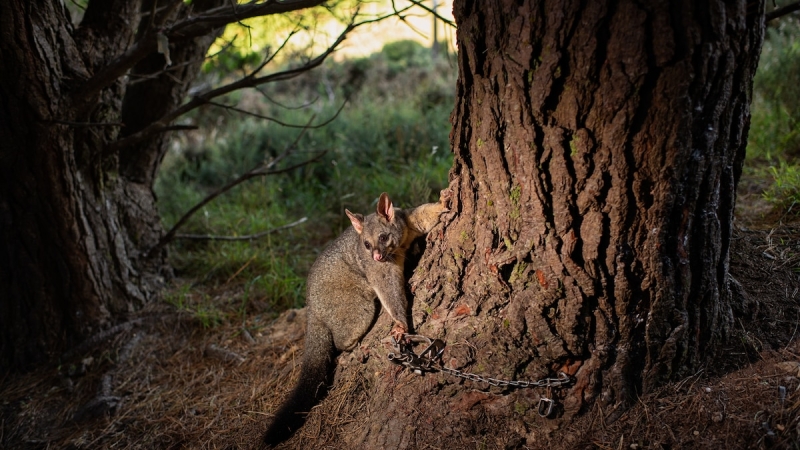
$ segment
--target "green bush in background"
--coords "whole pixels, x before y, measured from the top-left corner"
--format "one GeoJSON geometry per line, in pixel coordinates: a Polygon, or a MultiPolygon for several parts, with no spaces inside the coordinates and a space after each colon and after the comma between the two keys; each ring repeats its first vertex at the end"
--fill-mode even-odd
{"type": "Polygon", "coordinates": [[[297,140],[295,151],[275,168],[292,166],[325,152],[320,160],[289,172],[247,181],[203,207],[182,229],[182,233],[232,236],[253,234],[308,217],[307,222],[251,242],[193,241],[179,240],[170,245],[170,258],[178,274],[197,281],[207,288],[236,288],[242,292],[242,303],[231,304],[240,312],[251,309],[276,313],[286,308],[303,306],[305,277],[309,267],[326,243],[350,225],[343,213],[344,208],[366,213],[373,211],[378,195],[386,190],[398,207],[409,207],[438,199],[439,191],[447,185],[447,174],[452,163],[448,137],[450,129],[449,117],[454,101],[456,69],[445,60],[432,60],[429,50],[414,42],[403,41],[386,45],[383,51],[364,59],[326,62],[323,67],[287,82],[232,94],[224,103],[276,119],[272,122],[213,107],[198,110],[189,119],[201,129],[181,135],[165,159],[155,187],[165,228],[173,225],[183,213],[210,193],[252,168],[281,154],[297,140]],[[277,123],[304,125],[314,116],[317,124],[335,116],[343,104],[337,118],[328,125],[304,131],[277,123]]]}
{"type": "Polygon", "coordinates": [[[754,82],[754,109],[750,148],[755,155],[769,159],[782,155],[794,158],[800,156],[800,94],[800,41],[797,36],[800,29],[796,21],[786,19],[780,22],[777,27],[768,27],[757,73],[754,82]]]}
{"type": "Polygon", "coordinates": [[[793,208],[800,196],[800,101],[800,25],[795,17],[787,16],[768,27],[754,84],[754,95],[751,109],[752,115],[747,152],[749,169],[772,181],[764,193],[764,198],[779,210],[798,213],[800,209],[793,208]]]}

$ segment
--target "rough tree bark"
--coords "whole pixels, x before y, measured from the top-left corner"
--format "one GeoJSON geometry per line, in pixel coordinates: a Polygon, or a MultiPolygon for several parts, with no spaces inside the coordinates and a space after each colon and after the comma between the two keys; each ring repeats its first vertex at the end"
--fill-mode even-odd
{"type": "MultiPolygon", "coordinates": [[[[129,153],[151,158],[146,164],[103,150],[138,122],[131,117],[149,118],[155,108],[174,108],[197,73],[196,68],[140,84],[144,87],[166,82],[175,93],[157,104],[147,103],[145,96],[127,96],[127,77],[122,77],[92,95],[77,97],[91,76],[129,48],[136,38],[143,11],[150,11],[150,5],[135,1],[90,2],[79,28],[73,29],[68,13],[55,1],[9,1],[0,6],[4,35],[0,40],[2,107],[0,130],[3,143],[0,206],[0,266],[0,294],[3,298],[0,325],[2,331],[1,366],[22,368],[53,356],[106,324],[109,320],[119,319],[151,298],[163,282],[165,267],[163,252],[147,259],[143,256],[162,234],[152,190],[152,178],[131,176],[133,166],[152,174],[160,162],[163,135],[143,143],[129,153]]],[[[173,62],[201,61],[214,36],[188,40],[173,53],[173,62]]],[[[195,2],[199,9],[224,2],[195,2]]],[[[164,57],[158,53],[151,59],[160,59],[164,68],[164,57]]]]}
{"type": "MultiPolygon", "coordinates": [[[[455,155],[450,184],[455,202],[442,228],[435,230],[412,282],[415,298],[413,317],[419,333],[447,340],[446,365],[497,378],[535,380],[564,371],[575,377],[574,386],[553,393],[562,405],[555,416],[571,417],[598,403],[612,420],[642,392],[699,370],[726,336],[733,320],[728,270],[735,191],[744,158],[752,82],[763,35],[763,2],[683,1],[641,3],[627,0],[578,2],[520,0],[495,2],[456,0],[454,8],[457,25],[459,76],[451,139],[455,155]]],[[[353,389],[350,399],[366,403],[338,435],[353,448],[422,448],[426,445],[469,449],[480,443],[491,449],[541,444],[541,431],[558,421],[539,418],[536,409],[542,390],[505,390],[441,375],[397,380],[383,357],[362,367],[341,368],[339,377],[356,376],[374,389],[353,389]]],[[[366,342],[376,347],[389,328],[382,318],[366,342]]]]}
{"type": "Polygon", "coordinates": [[[113,321],[120,320],[154,296],[168,272],[163,251],[146,255],[163,234],[151,185],[165,149],[165,134],[157,134],[120,152],[108,150],[110,144],[138,130],[180,104],[205,55],[223,23],[213,26],[207,32],[172,36],[170,47],[174,70],[130,87],[128,83],[139,80],[127,70],[103,72],[135,48],[144,49],[132,74],[158,74],[165,66],[164,57],[142,36],[169,15],[172,19],[185,15],[190,7],[195,14],[228,3],[224,0],[203,0],[191,2],[160,1],[157,9],[152,8],[153,0],[90,2],[80,26],[75,28],[61,2],[44,0],[9,0],[0,4],[0,60],[0,206],[0,369],[23,369],[58,354],[113,321]],[[151,22],[150,11],[158,12],[151,22]]]}

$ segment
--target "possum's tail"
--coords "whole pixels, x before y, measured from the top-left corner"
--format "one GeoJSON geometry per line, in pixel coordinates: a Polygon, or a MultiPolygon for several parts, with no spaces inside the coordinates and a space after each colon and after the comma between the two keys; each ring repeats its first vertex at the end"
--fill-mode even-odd
{"type": "Polygon", "coordinates": [[[326,395],[334,367],[335,349],[331,333],[324,324],[309,317],[305,341],[305,348],[299,382],[276,412],[272,421],[264,435],[262,441],[268,448],[276,445],[286,440],[299,428],[305,423],[306,417],[311,408],[315,405],[326,395]]]}

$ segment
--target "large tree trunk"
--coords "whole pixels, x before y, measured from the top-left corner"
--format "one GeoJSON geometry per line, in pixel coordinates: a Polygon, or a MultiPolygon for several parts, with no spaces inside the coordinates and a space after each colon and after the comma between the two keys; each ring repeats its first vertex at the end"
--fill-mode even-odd
{"type": "MultiPolygon", "coordinates": [[[[445,224],[434,236],[414,278],[414,323],[421,334],[447,340],[446,365],[497,378],[535,380],[565,371],[575,378],[574,386],[552,392],[562,406],[556,416],[569,417],[599,403],[612,418],[643,393],[666,381],[694,373],[712,356],[733,325],[728,270],[735,191],[744,156],[752,81],[763,34],[763,3],[683,0],[668,2],[456,1],[454,9],[458,25],[459,77],[451,138],[455,156],[450,185],[455,199],[445,224]]],[[[359,369],[340,369],[339,378],[354,374],[376,386],[366,404],[340,433],[352,448],[423,448],[426,444],[455,448],[537,445],[537,434],[551,427],[536,412],[542,389],[505,390],[470,381],[462,383],[448,375],[392,381],[385,358],[359,369]]],[[[379,321],[368,344],[385,335],[388,324],[379,321]]],[[[363,403],[364,390],[352,389],[349,400],[363,403]]]]}
{"type": "MultiPolygon", "coordinates": [[[[150,2],[120,0],[90,3],[80,27],[74,30],[68,14],[58,1],[7,0],[0,4],[0,61],[0,231],[0,369],[21,369],[58,354],[111,322],[119,320],[154,296],[167,274],[164,251],[147,254],[162,235],[151,184],[164,150],[163,136],[157,136],[122,155],[107,150],[109,144],[141,126],[132,118],[149,118],[179,104],[214,36],[173,43],[172,60],[181,70],[142,84],[160,87],[159,111],[138,91],[126,98],[128,77],[121,77],[97,93],[85,82],[129,48],[138,34],[142,12],[150,12],[150,2]]],[[[225,0],[191,2],[196,12],[225,0]]],[[[144,61],[138,70],[149,70],[144,61]]]]}

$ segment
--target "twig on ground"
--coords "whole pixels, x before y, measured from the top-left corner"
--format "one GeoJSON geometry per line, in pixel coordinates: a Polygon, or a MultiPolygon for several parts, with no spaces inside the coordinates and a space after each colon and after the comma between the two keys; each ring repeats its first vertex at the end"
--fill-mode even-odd
{"type": "Polygon", "coordinates": [[[223,362],[235,362],[239,364],[243,363],[245,360],[245,358],[238,354],[232,351],[219,347],[214,344],[210,344],[205,348],[204,355],[207,357],[211,357],[219,360],[223,362]]]}

